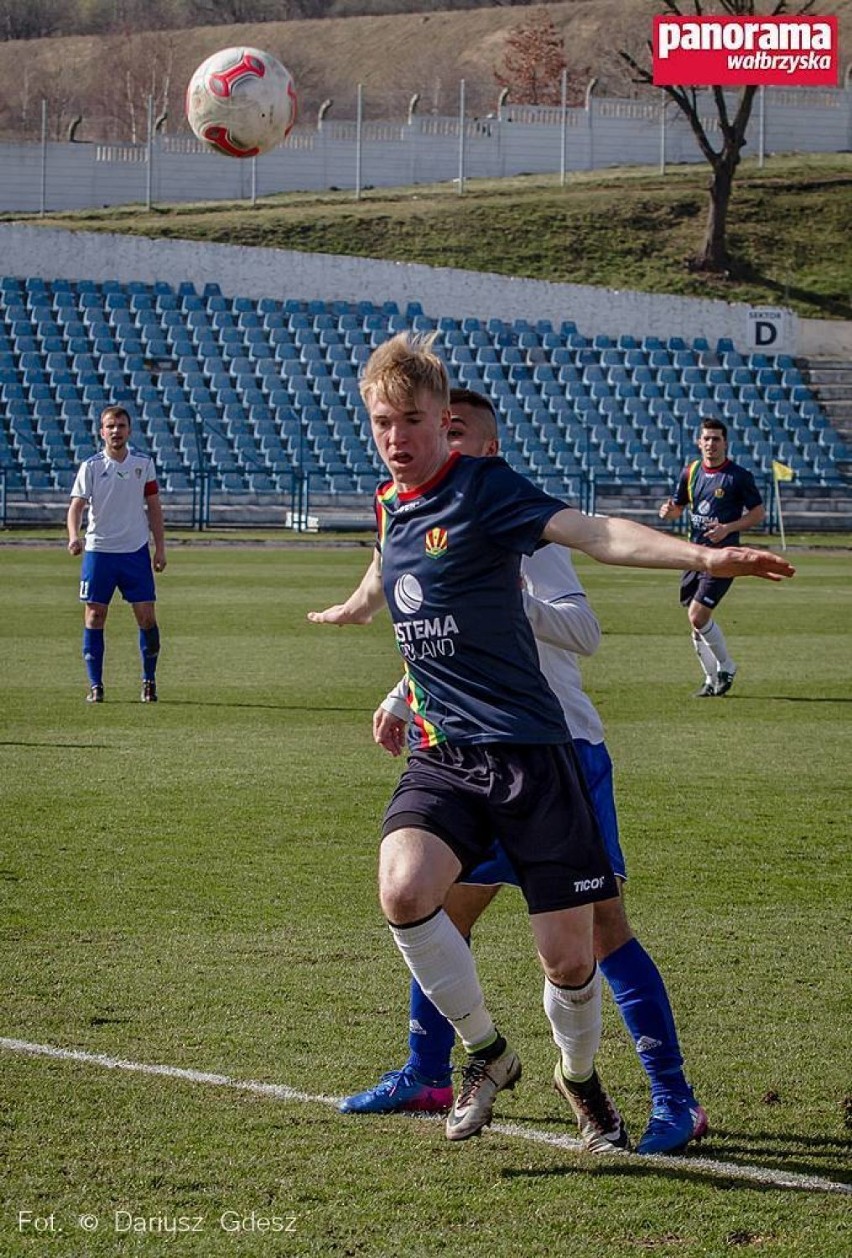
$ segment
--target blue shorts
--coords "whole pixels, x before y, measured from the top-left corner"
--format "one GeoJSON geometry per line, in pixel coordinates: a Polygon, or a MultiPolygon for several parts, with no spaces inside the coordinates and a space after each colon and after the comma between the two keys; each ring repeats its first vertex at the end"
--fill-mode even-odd
{"type": "Polygon", "coordinates": [[[154,578],[149,548],[146,544],[134,553],[110,553],[85,550],[82,563],[79,599],[86,603],[109,604],[117,588],[126,601],[132,604],[155,601],[156,597],[154,578]]]}
{"type": "MultiPolygon", "coordinates": [[[[613,768],[611,759],[604,743],[594,744],[581,740],[575,740],[574,745],[597,818],[605,849],[616,877],[626,881],[626,864],[620,843],[613,785],[613,768]]],[[[487,858],[459,880],[461,884],[519,886],[518,878],[501,844],[495,840],[487,858]]]]}
{"type": "Polygon", "coordinates": [[[569,743],[536,745],[491,744],[465,745],[442,744],[412,751],[384,817],[383,838],[400,830],[422,829],[440,838],[459,859],[463,877],[488,858],[496,835],[511,862],[531,914],[557,911],[617,896],[617,885],[602,839],[575,748],[569,743]]]}

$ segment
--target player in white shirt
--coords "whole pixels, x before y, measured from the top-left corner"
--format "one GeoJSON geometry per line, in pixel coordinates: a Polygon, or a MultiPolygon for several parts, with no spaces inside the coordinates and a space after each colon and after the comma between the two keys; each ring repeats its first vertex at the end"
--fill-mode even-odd
{"type": "Polygon", "coordinates": [[[162,572],[166,565],[163,516],[153,462],[149,456],[134,452],[130,447],[131,419],[124,407],[107,406],[102,413],[99,427],[104,449],[80,465],[71,492],[71,503],[67,514],[68,550],[73,556],[83,554],[79,598],[84,604],[83,654],[90,683],[87,702],[103,702],[104,628],[110,602],[116,588],[132,606],[139,629],[139,644],[142,661],[142,702],[157,701],[156,670],[161,640],[155,610],[156,592],[153,572],[162,572]],[[84,544],[81,533],[84,511],[89,510],[84,544]],[[149,546],[149,536],[154,541],[153,566],[149,546]]]}
{"type": "MultiPolygon", "coordinates": [[[[610,760],[599,715],[583,688],[577,656],[596,652],[602,632],[565,548],[549,544],[522,560],[525,610],[535,635],[541,669],[563,708],[614,873],[622,885],[627,873],[619,841],[610,760]]],[[[610,987],[652,1086],[652,1115],[638,1148],[639,1153],[671,1153],[704,1136],[708,1120],[684,1075],[682,1057],[667,991],[655,963],[632,933],[621,896],[594,905],[595,953],[601,970],[610,987]]],[[[444,1110],[452,1104],[450,1061],[455,1032],[412,979],[409,1036],[410,1057],[402,1069],[389,1072],[372,1088],[345,1099],[340,1108],[345,1113],[378,1113],[444,1110]]],[[[515,874],[498,843],[487,860],[451,889],[444,908],[465,937],[503,884],[517,885],[515,874]]],[[[474,456],[496,455],[499,449],[495,416],[488,398],[469,390],[452,390],[449,447],[474,456]]],[[[403,752],[409,715],[404,682],[389,695],[374,715],[374,739],[394,756],[403,752]]],[[[556,1071],[554,1085],[571,1102],[556,1071]]]]}

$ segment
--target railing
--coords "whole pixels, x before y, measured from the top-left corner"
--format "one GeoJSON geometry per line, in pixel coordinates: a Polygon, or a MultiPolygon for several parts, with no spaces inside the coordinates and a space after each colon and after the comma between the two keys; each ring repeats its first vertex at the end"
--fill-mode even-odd
{"type": "MultiPolygon", "coordinates": [[[[246,491],[241,494],[222,490],[217,486],[215,475],[208,470],[194,469],[191,475],[191,493],[190,526],[194,531],[203,532],[213,527],[213,512],[223,497],[227,497],[227,510],[234,520],[238,520],[239,499],[252,500],[275,497],[277,506],[286,503],[286,524],[277,523],[282,527],[290,527],[298,533],[312,531],[314,524],[311,515],[312,494],[310,473],[297,466],[289,474],[289,488],[283,492],[278,491],[253,495],[246,491]]],[[[264,527],[274,527],[277,521],[267,520],[264,527]]],[[[168,503],[168,491],[163,496],[168,503]]]]}

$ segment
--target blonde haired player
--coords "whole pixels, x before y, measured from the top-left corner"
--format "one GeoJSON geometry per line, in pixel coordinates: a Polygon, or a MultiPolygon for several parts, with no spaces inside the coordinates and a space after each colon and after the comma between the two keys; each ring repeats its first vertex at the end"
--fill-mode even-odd
{"type": "Polygon", "coordinates": [[[594,1067],[601,1029],[600,984],[593,944],[593,903],[617,896],[617,887],[585,789],[561,706],[542,675],[521,591],[520,560],[545,540],[580,549],[602,562],[640,567],[697,567],[724,575],[757,575],[778,581],[794,571],[784,559],[766,552],[732,548],[713,553],[625,520],[586,518],[516,474],[500,458],[474,459],[448,450],[450,399],[446,369],[428,339],[403,333],[378,348],[368,361],[360,384],[375,442],[392,480],[377,491],[378,561],[346,603],[311,618],[332,623],[356,623],[370,617],[385,596],[406,666],[412,715],[408,761],[385,814],[379,873],[380,900],[397,946],[425,994],[453,1025],[468,1053],[461,1087],[447,1119],[447,1136],[454,1140],[469,1138],[490,1122],[497,1092],[514,1086],[522,1073],[518,1056],[495,1027],[483,997],[470,949],[442,907],[452,884],[486,855],[496,835],[519,876],[545,978],[545,1008],[560,1055],[560,1077],[588,1147],[602,1151],[626,1148],[627,1132],[594,1067]]]}
{"type": "MultiPolygon", "coordinates": [[[[627,875],[619,838],[611,762],[599,715],[583,688],[577,655],[592,656],[600,644],[601,629],[565,547],[547,545],[521,561],[524,609],[534,631],[541,670],[563,707],[607,853],[621,888],[627,875]]],[[[594,905],[595,952],[600,970],[610,987],[651,1085],[653,1114],[636,1150],[641,1153],[673,1153],[705,1135],[708,1120],[686,1079],[672,1010],[664,982],[653,960],[633,934],[621,895],[594,905]]],[[[339,1108],[346,1114],[442,1110],[453,1104],[450,1057],[454,1041],[454,1030],[411,979],[408,1059],[402,1069],[388,1072],[374,1087],[346,1099],[339,1108]]],[[[517,886],[517,877],[497,842],[486,860],[452,887],[443,907],[465,937],[503,885],[517,886]]],[[[492,457],[500,453],[496,416],[489,398],[472,390],[451,389],[450,449],[475,457],[492,457]]],[[[374,739],[392,755],[401,754],[411,713],[399,685],[384,701],[373,717],[374,739]]],[[[564,1095],[559,1066],[554,1077],[556,1089],[564,1095]]]]}

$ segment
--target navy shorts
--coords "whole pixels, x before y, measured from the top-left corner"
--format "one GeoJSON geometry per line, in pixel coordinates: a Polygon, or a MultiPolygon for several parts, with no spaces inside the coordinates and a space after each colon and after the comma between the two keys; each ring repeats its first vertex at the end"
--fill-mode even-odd
{"type": "Polygon", "coordinates": [[[682,606],[687,606],[694,600],[706,607],[712,609],[722,600],[733,582],[733,578],[715,578],[699,572],[688,571],[683,573],[680,585],[680,601],[682,606]]]}
{"type": "Polygon", "coordinates": [[[495,838],[500,842],[516,874],[530,913],[556,911],[617,896],[618,891],[574,749],[570,744],[536,745],[490,744],[458,747],[442,744],[412,753],[384,815],[383,837],[405,827],[426,830],[441,839],[461,861],[463,877],[489,856],[495,838]]]}
{"type": "MultiPolygon", "coordinates": [[[[620,841],[614,793],[612,762],[605,744],[574,739],[574,746],[595,813],[605,850],[617,879],[626,880],[626,864],[620,841]]],[[[519,879],[501,844],[495,840],[486,859],[458,881],[464,884],[488,886],[497,885],[519,886],[519,879]]]]}
{"type": "Polygon", "coordinates": [[[117,588],[125,600],[131,604],[155,601],[156,597],[154,578],[149,549],[147,544],[134,553],[110,553],[84,550],[82,563],[79,598],[82,602],[108,605],[117,588]]]}

